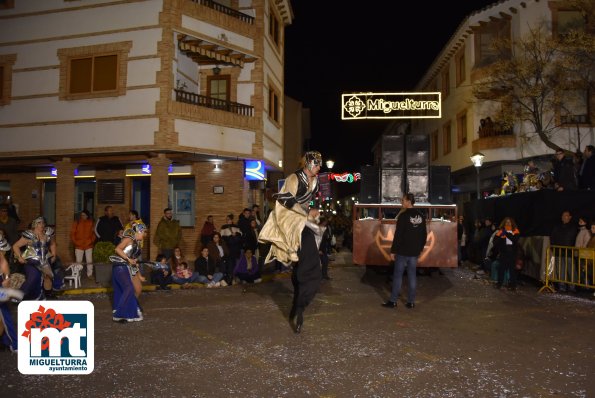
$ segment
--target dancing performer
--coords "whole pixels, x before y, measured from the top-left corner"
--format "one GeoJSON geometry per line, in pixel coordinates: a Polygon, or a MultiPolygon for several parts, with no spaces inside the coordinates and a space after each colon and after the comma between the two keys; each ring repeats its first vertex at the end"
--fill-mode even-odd
{"type": "Polygon", "coordinates": [[[116,255],[110,256],[110,260],[112,264],[113,310],[113,321],[120,322],[124,322],[143,321],[143,316],[135,292],[132,279],[138,271],[138,266],[137,262],[141,254],[141,243],[145,236],[146,230],[146,225],[142,223],[132,223],[131,228],[124,231],[121,241],[115,249],[116,255]]]}
{"type": "Polygon", "coordinates": [[[290,323],[297,316],[295,328],[295,333],[300,333],[303,325],[303,313],[305,309],[313,299],[319,287],[322,278],[318,246],[320,231],[318,224],[319,214],[317,209],[309,209],[309,204],[315,197],[319,189],[317,175],[320,170],[322,162],[321,154],[316,151],[310,151],[305,153],[301,161],[302,168],[286,178],[285,182],[276,198],[276,205],[259,234],[259,242],[272,244],[266,259],[266,263],[276,260],[284,264],[294,263],[292,278],[294,290],[293,304],[289,317],[290,323]]]}
{"type": "Polygon", "coordinates": [[[31,224],[31,230],[27,230],[23,232],[21,237],[13,246],[13,252],[18,262],[24,265],[25,281],[21,287],[24,294],[24,300],[45,300],[44,285],[46,290],[52,290],[53,271],[49,263],[55,261],[56,255],[56,244],[54,238],[54,230],[50,227],[46,227],[45,219],[42,217],[37,217],[31,224]],[[21,253],[21,247],[26,246],[25,252],[21,253]]]}
{"type": "Polygon", "coordinates": [[[4,329],[4,333],[1,338],[2,343],[10,348],[11,352],[17,352],[17,343],[18,341],[15,326],[13,321],[8,303],[11,298],[22,299],[23,296],[21,290],[11,289],[10,270],[5,253],[10,250],[10,246],[5,238],[0,234],[0,284],[0,321],[2,322],[4,329]]]}

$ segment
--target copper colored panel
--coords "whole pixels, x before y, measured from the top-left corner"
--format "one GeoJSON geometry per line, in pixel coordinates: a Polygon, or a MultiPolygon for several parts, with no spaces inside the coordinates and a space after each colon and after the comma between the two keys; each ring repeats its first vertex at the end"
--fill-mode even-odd
{"type": "MultiPolygon", "coordinates": [[[[353,220],[353,263],[359,265],[390,265],[390,250],[395,230],[395,220],[366,219],[366,220],[353,220]]],[[[418,267],[441,267],[452,268],[457,267],[458,262],[457,255],[457,224],[453,222],[434,220],[427,222],[428,236],[425,248],[419,258],[418,267]]]]}

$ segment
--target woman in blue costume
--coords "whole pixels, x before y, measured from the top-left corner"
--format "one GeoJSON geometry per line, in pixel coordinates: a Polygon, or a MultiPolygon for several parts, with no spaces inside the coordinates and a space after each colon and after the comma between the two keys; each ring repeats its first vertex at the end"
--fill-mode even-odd
{"type": "Polygon", "coordinates": [[[136,297],[132,278],[139,270],[137,262],[141,255],[141,244],[145,236],[146,230],[146,225],[142,223],[132,223],[131,227],[124,232],[121,241],[115,249],[116,255],[110,256],[110,260],[112,264],[113,310],[113,321],[120,322],[127,322],[142,321],[143,317],[136,297]]]}
{"type": "Polygon", "coordinates": [[[56,257],[56,244],[54,238],[54,230],[50,227],[46,227],[45,219],[41,217],[34,219],[31,225],[31,229],[23,232],[21,237],[13,246],[13,252],[18,262],[24,265],[25,281],[21,287],[24,294],[24,300],[44,300],[44,278],[47,279],[46,287],[51,290],[51,281],[53,278],[53,274],[50,263],[54,261],[56,257]],[[22,246],[26,246],[25,252],[21,252],[22,246]]]}
{"type": "Polygon", "coordinates": [[[10,270],[6,257],[6,252],[10,251],[10,246],[5,238],[1,234],[0,237],[0,306],[0,320],[4,325],[4,333],[1,338],[2,343],[10,348],[12,352],[17,352],[17,338],[15,326],[11,314],[9,306],[9,300],[12,298],[22,298],[22,294],[16,295],[13,293],[20,293],[20,291],[15,289],[11,289],[10,270]]]}

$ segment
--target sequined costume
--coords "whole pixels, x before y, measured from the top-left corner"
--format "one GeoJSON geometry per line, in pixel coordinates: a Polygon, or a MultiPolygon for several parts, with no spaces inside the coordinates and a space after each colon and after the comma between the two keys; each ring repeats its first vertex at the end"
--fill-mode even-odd
{"type": "Polygon", "coordinates": [[[142,320],[142,316],[137,298],[136,297],[131,277],[139,270],[136,266],[131,266],[128,259],[139,259],[141,255],[141,243],[136,240],[136,233],[139,229],[138,225],[143,225],[143,229],[145,224],[136,224],[130,229],[124,231],[122,239],[129,239],[129,242],[122,250],[127,257],[127,260],[118,255],[113,255],[109,257],[112,264],[113,309],[113,321],[138,321],[142,320]]]}
{"type": "MultiPolygon", "coordinates": [[[[18,339],[16,334],[16,330],[11,313],[9,305],[9,301],[0,302],[0,319],[4,325],[4,333],[1,338],[3,344],[9,347],[12,352],[17,351],[18,339]]],[[[6,253],[10,250],[10,246],[4,237],[0,236],[0,250],[3,254],[0,254],[0,269],[5,268],[6,274],[4,269],[0,276],[0,286],[3,286],[3,282],[10,277],[8,274],[8,264],[6,261],[6,253]]]]}
{"type": "Polygon", "coordinates": [[[50,249],[54,235],[54,230],[50,227],[46,227],[43,231],[43,237],[41,240],[33,230],[27,230],[22,233],[22,237],[27,241],[26,249],[21,256],[26,261],[24,265],[25,281],[20,289],[24,292],[24,300],[44,300],[45,298],[43,287],[43,276],[46,275],[53,279],[53,273],[49,261],[51,256],[50,249]]]}

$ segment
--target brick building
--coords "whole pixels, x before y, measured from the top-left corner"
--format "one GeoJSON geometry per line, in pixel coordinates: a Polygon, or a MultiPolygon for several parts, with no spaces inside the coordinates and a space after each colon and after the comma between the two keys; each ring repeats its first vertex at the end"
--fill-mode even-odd
{"type": "MultiPolygon", "coordinates": [[[[184,228],[184,252],[193,258],[195,244],[207,215],[213,215],[217,227],[223,224],[227,213],[239,214],[244,207],[264,201],[263,184],[252,184],[244,178],[246,160],[260,160],[267,172],[280,172],[283,163],[284,127],[284,28],[293,21],[290,0],[51,0],[41,1],[9,0],[0,2],[0,195],[2,200],[9,196],[18,207],[23,229],[30,220],[41,213],[56,229],[59,256],[68,260],[73,258],[69,232],[75,213],[84,209],[91,210],[95,218],[101,216],[106,205],[111,204],[124,223],[129,209],[136,209],[154,230],[165,207],[171,207],[184,228]]],[[[149,255],[153,259],[157,250],[151,242],[149,255]]]]}

